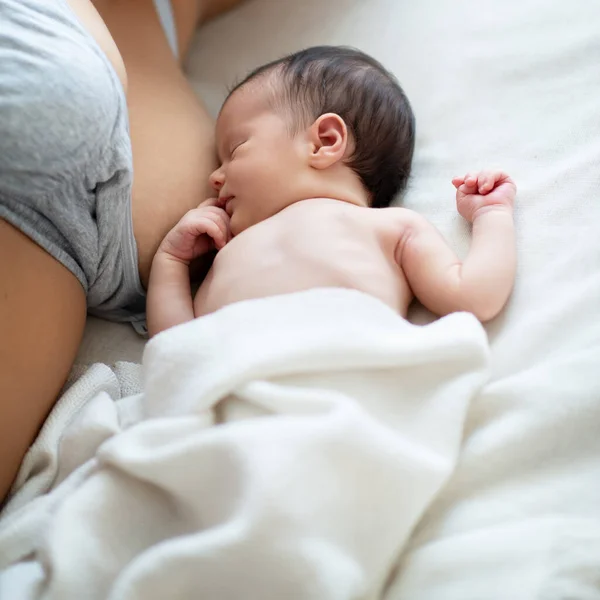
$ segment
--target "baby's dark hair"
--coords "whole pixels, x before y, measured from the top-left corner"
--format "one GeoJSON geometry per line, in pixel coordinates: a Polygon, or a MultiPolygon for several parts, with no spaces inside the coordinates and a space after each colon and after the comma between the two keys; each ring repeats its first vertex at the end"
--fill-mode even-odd
{"type": "Polygon", "coordinates": [[[231,90],[230,95],[250,82],[273,74],[277,75],[274,85],[274,98],[277,105],[287,109],[293,116],[295,130],[308,125],[324,113],[336,113],[344,120],[354,142],[354,151],[347,163],[359,177],[370,195],[371,206],[377,208],[389,206],[396,195],[405,189],[410,173],[415,141],[415,120],[409,101],[395,78],[375,59],[356,49],[337,46],[318,46],[303,50],[257,68],[231,90]]]}

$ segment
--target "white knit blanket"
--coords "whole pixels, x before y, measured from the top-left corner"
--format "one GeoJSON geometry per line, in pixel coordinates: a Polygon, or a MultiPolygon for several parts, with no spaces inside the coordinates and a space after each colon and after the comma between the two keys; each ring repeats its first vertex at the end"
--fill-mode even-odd
{"type": "Polygon", "coordinates": [[[161,599],[189,598],[250,599],[340,599],[381,597],[415,525],[441,489],[456,465],[469,404],[488,377],[488,351],[486,334],[472,315],[456,314],[424,327],[411,325],[375,299],[357,292],[329,289],[241,303],[158,335],[146,348],[143,365],[91,366],[65,393],[24,462],[14,494],[0,521],[0,597],[13,599],[161,599]]]}

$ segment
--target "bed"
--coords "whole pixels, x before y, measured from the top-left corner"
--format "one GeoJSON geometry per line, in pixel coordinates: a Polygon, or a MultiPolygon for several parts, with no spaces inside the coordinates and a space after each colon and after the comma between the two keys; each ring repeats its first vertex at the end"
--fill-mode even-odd
{"type": "MultiPolygon", "coordinates": [[[[322,44],[352,44],[375,56],[395,73],[412,102],[416,114],[418,134],[413,176],[402,203],[432,220],[461,255],[468,249],[469,231],[455,211],[451,176],[484,167],[503,167],[519,185],[516,213],[519,259],[516,287],[506,310],[485,328],[489,339],[491,374],[466,413],[460,452],[453,472],[413,529],[386,582],[385,597],[394,600],[533,599],[600,599],[600,182],[600,4],[588,0],[503,2],[496,0],[467,1],[321,0],[252,0],[199,32],[188,66],[190,81],[215,115],[227,89],[253,67],[301,47],[322,44]]],[[[144,344],[131,329],[90,318],[77,363],[140,362],[144,344]]],[[[416,305],[409,316],[416,325],[430,323],[434,317],[416,305]]]]}

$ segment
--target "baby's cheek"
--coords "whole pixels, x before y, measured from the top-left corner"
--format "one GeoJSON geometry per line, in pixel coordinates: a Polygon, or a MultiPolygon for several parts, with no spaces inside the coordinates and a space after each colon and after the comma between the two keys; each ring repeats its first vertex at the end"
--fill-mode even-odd
{"type": "Polygon", "coordinates": [[[238,235],[240,233],[239,220],[238,216],[237,211],[231,216],[229,224],[231,235],[234,236],[238,235]]]}
{"type": "Polygon", "coordinates": [[[237,209],[231,217],[230,222],[230,229],[232,236],[239,235],[243,231],[256,223],[259,219],[249,211],[247,206],[237,209]]]}

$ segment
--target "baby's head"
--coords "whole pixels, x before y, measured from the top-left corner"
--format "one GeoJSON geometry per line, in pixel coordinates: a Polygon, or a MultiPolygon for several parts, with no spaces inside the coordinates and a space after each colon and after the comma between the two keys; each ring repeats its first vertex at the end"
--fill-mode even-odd
{"type": "Polygon", "coordinates": [[[405,186],[409,177],[414,147],[415,121],[408,99],[394,78],[374,59],[357,50],[343,47],[314,47],[288,56],[256,69],[230,93],[221,110],[216,126],[217,148],[221,165],[211,176],[211,183],[231,216],[231,227],[234,235],[300,200],[317,197],[325,197],[377,208],[386,207],[405,186]]]}

